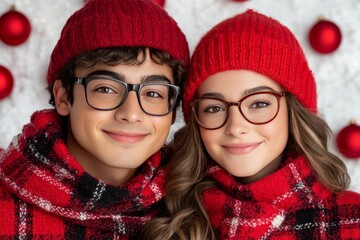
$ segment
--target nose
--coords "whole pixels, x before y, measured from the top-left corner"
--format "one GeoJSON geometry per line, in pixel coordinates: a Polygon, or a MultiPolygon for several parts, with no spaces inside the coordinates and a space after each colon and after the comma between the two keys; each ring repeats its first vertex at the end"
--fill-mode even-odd
{"type": "Polygon", "coordinates": [[[134,91],[130,91],[127,97],[121,106],[117,109],[116,110],[116,114],[115,116],[118,121],[137,122],[141,122],[143,119],[145,114],[142,110],[139,103],[136,92],[134,91]]]}
{"type": "Polygon", "coordinates": [[[248,127],[250,123],[243,117],[238,107],[234,105],[229,108],[229,116],[226,123],[225,124],[225,133],[229,135],[234,135],[234,136],[246,133],[248,131],[248,127]]]}

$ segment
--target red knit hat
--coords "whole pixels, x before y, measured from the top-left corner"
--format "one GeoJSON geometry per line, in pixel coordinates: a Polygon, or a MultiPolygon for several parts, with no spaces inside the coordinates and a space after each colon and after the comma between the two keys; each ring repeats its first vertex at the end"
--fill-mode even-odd
{"type": "Polygon", "coordinates": [[[316,113],[317,105],[317,101],[316,84],[313,76],[301,47],[295,37],[290,30],[275,20],[251,10],[247,10],[245,13],[237,15],[222,22],[211,29],[199,42],[192,56],[188,77],[185,84],[183,99],[183,110],[185,121],[188,122],[191,111],[190,103],[194,98],[198,87],[210,76],[221,71],[242,69],[251,70],[267,76],[278,83],[287,91],[296,96],[303,106],[316,113]]]}
{"type": "Polygon", "coordinates": [[[182,62],[183,66],[187,66],[189,62],[189,47],[185,36],[177,24],[162,7],[150,0],[88,0],[84,7],[73,14],[68,20],[63,29],[59,40],[52,53],[48,71],[47,80],[49,84],[53,83],[57,77],[58,72],[70,59],[83,52],[100,48],[119,47],[147,47],[154,48],[169,53],[174,59],[182,62]]]}

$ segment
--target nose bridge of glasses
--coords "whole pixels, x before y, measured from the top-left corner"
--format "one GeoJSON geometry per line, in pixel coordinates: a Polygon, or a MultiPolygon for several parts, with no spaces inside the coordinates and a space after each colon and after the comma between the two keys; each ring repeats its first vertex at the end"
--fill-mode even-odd
{"type": "Polygon", "coordinates": [[[235,106],[239,107],[241,103],[242,102],[227,102],[227,103],[229,107],[234,106],[235,106]]]}
{"type": "Polygon", "coordinates": [[[123,104],[127,99],[130,92],[133,91],[135,92],[138,103],[141,104],[140,101],[139,96],[139,92],[141,85],[142,84],[134,84],[126,83],[124,82],[123,84],[126,90],[123,97],[122,98],[121,104],[123,104]]]}
{"type": "Polygon", "coordinates": [[[227,116],[225,120],[225,122],[228,121],[228,118],[235,117],[236,120],[240,115],[241,117],[242,119],[248,121],[246,116],[244,114],[243,109],[242,111],[241,106],[242,100],[241,100],[237,102],[227,102],[228,106],[227,112],[227,116]],[[235,113],[237,114],[233,115],[234,113],[231,114],[230,107],[233,106],[237,108],[235,111],[237,112],[235,113]],[[239,115],[237,115],[238,113],[239,115]]]}
{"type": "Polygon", "coordinates": [[[237,108],[237,112],[238,110],[242,116],[243,114],[243,113],[240,107],[241,106],[241,102],[227,102],[228,106],[227,112],[228,112],[227,114],[229,118],[229,116],[231,111],[230,108],[231,107],[233,106],[237,108]]]}
{"type": "Polygon", "coordinates": [[[127,89],[127,92],[133,91],[138,92],[141,86],[141,84],[134,84],[126,83],[125,85],[127,89]]]}
{"type": "Polygon", "coordinates": [[[117,108],[117,112],[122,112],[122,116],[125,118],[129,118],[136,119],[142,115],[138,114],[143,112],[143,108],[141,104],[141,100],[140,99],[137,90],[140,88],[137,86],[130,86],[127,91],[125,91],[121,101],[118,105],[117,108]],[[134,91],[132,95],[131,91],[134,91]]]}
{"type": "Polygon", "coordinates": [[[241,103],[241,101],[237,101],[239,102],[227,102],[228,108],[227,112],[228,110],[228,116],[230,113],[230,107],[233,106],[237,107],[237,109],[241,112],[239,113],[243,114],[241,108],[240,109],[241,103]]]}

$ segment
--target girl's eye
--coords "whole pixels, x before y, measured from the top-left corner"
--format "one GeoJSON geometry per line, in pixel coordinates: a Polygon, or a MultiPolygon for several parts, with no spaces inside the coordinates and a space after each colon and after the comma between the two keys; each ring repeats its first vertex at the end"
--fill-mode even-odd
{"type": "Polygon", "coordinates": [[[221,107],[217,106],[210,106],[206,108],[205,107],[204,112],[209,113],[216,113],[221,111],[225,111],[225,109],[221,107]]]}
{"type": "Polygon", "coordinates": [[[263,101],[259,101],[254,103],[251,105],[251,108],[264,108],[270,105],[270,103],[268,102],[263,101]]]}

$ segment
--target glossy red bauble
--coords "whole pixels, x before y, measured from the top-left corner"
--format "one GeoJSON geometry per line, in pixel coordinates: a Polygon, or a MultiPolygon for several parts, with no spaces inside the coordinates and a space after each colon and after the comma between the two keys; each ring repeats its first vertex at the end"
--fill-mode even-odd
{"type": "Polygon", "coordinates": [[[8,96],[12,91],[14,83],[14,80],[12,75],[10,71],[6,68],[0,65],[0,100],[8,96]]]}
{"type": "Polygon", "coordinates": [[[11,10],[3,14],[0,18],[0,39],[5,43],[12,46],[19,45],[26,41],[30,35],[31,29],[30,23],[26,16],[19,12],[15,10],[11,10]]]}
{"type": "Polygon", "coordinates": [[[331,53],[335,51],[339,46],[341,42],[342,37],[341,32],[338,26],[334,23],[330,21],[326,20],[319,20],[311,29],[309,33],[309,42],[313,49],[320,53],[325,54],[331,53]]]}
{"type": "Polygon", "coordinates": [[[336,142],[338,149],[343,156],[350,159],[355,159],[360,157],[360,126],[354,123],[351,123],[342,129],[338,134],[336,138],[336,142]]]}

